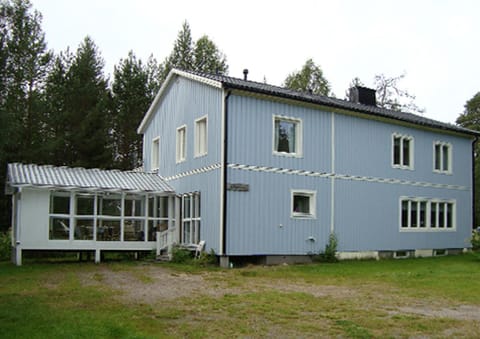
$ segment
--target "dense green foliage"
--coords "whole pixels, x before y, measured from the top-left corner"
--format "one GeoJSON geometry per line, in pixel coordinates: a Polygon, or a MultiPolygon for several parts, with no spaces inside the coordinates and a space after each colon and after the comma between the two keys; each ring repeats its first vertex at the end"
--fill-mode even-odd
{"type": "Polygon", "coordinates": [[[5,231],[7,232],[0,232],[0,261],[2,261],[10,259],[11,255],[11,236],[10,231],[5,231]]]}
{"type": "Polygon", "coordinates": [[[318,260],[324,262],[330,262],[330,263],[339,261],[338,260],[336,254],[337,254],[338,240],[338,239],[335,233],[331,233],[329,236],[329,240],[325,247],[325,249],[323,252],[319,253],[318,260]]]}
{"type": "Polygon", "coordinates": [[[320,66],[316,65],[312,59],[308,59],[300,71],[294,72],[288,75],[284,82],[284,86],[293,90],[305,92],[310,92],[314,94],[324,95],[326,96],[331,95],[331,87],[328,81],[324,76],[323,72],[320,66]]]}
{"type": "MultiPolygon", "coordinates": [[[[170,56],[160,66],[152,56],[144,63],[131,52],[115,66],[112,82],[104,73],[104,62],[99,48],[88,35],[73,53],[68,49],[56,54],[48,49],[42,29],[42,15],[33,9],[29,0],[0,0],[0,183],[5,183],[7,162],[15,162],[105,168],[133,169],[142,165],[142,137],[136,134],[136,129],[161,85],[167,71],[174,67],[192,70],[227,72],[226,58],[209,38],[203,35],[196,44],[192,43],[191,33],[188,23],[184,24],[170,56]]],[[[0,194],[0,231],[7,229],[10,222],[10,198],[0,194]]]]}

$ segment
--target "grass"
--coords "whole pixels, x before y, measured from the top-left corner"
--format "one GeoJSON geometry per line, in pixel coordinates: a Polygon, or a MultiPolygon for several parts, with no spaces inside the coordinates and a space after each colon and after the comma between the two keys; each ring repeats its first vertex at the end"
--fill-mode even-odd
{"type": "Polygon", "coordinates": [[[17,267],[5,262],[0,264],[0,338],[128,338],[273,337],[334,337],[357,338],[412,337],[477,337],[480,332],[480,318],[458,311],[465,307],[480,312],[480,260],[472,254],[448,257],[376,261],[352,261],[333,264],[316,264],[267,267],[255,266],[231,270],[197,267],[189,265],[120,261],[99,264],[70,262],[32,263],[17,267]],[[165,286],[157,274],[160,270],[180,283],[194,277],[202,277],[203,285],[196,291],[176,295],[167,300],[153,298],[147,301],[129,296],[129,287],[119,277],[127,278],[126,282],[141,290],[171,288],[174,292],[176,286],[165,286]],[[116,284],[111,284],[113,278],[118,280],[116,284]]]}

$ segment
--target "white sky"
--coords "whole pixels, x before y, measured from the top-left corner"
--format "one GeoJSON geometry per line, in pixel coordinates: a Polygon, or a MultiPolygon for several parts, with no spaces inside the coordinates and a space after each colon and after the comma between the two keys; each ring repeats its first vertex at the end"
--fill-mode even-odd
{"type": "Polygon", "coordinates": [[[105,74],[112,74],[114,65],[127,56],[129,50],[133,50],[137,57],[146,60],[151,53],[161,62],[170,52],[184,19],[189,22],[194,41],[206,33],[226,55],[229,66],[229,75],[241,78],[243,69],[248,67],[250,80],[263,81],[264,76],[269,84],[280,85],[288,74],[300,68],[309,57],[321,66],[337,97],[342,98],[351,80],[357,76],[368,86],[373,86],[373,76],[382,73],[390,77],[406,72],[407,76],[399,85],[416,96],[416,105],[427,108],[424,116],[451,123],[463,112],[465,102],[480,90],[480,18],[480,0],[444,0],[359,0],[319,1],[299,0],[254,1],[176,0],[170,1],[134,0],[31,0],[33,7],[43,14],[42,26],[50,49],[60,53],[69,46],[74,52],[86,35],[92,36],[106,63],[105,74]]]}

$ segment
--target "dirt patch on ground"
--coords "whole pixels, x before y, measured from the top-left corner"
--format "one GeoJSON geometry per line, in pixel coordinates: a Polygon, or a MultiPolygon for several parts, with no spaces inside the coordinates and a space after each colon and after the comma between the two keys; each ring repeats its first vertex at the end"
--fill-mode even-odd
{"type": "Polygon", "coordinates": [[[205,295],[215,297],[219,297],[230,294],[254,293],[269,290],[275,290],[280,292],[291,293],[295,292],[306,293],[318,298],[329,297],[338,300],[362,301],[365,308],[374,308],[381,309],[392,315],[414,315],[432,318],[448,318],[458,320],[465,320],[480,321],[480,306],[470,305],[451,305],[446,301],[440,301],[432,302],[424,300],[415,300],[404,297],[397,299],[394,292],[376,287],[367,286],[351,287],[311,284],[303,281],[279,280],[273,281],[265,279],[242,277],[231,278],[230,272],[214,272],[190,273],[178,272],[160,265],[131,266],[126,270],[117,270],[109,266],[99,266],[95,272],[79,273],[81,283],[88,286],[107,286],[118,291],[118,298],[122,301],[128,303],[154,304],[194,295],[205,295]],[[242,279],[240,284],[237,279],[242,279]]]}

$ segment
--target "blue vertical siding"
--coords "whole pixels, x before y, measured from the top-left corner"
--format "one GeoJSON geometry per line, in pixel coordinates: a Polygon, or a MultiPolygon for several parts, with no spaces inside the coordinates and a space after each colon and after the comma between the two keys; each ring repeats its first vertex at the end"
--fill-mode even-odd
{"type": "Polygon", "coordinates": [[[416,128],[412,128],[344,115],[336,114],[335,121],[335,166],[337,173],[364,176],[370,176],[408,180],[432,182],[443,184],[463,185],[471,187],[471,139],[438,132],[433,132],[416,128]],[[414,170],[392,168],[392,133],[408,135],[414,137],[414,170]],[[433,173],[433,141],[441,141],[451,143],[452,147],[452,175],[433,173]]]}
{"type": "MultiPolygon", "coordinates": [[[[223,98],[222,90],[181,77],[177,78],[170,82],[158,107],[144,134],[144,166],[147,171],[151,169],[151,147],[153,138],[160,137],[159,169],[158,173],[169,180],[170,184],[174,187],[177,194],[188,193],[198,191],[201,195],[201,219],[200,239],[205,240],[207,250],[214,249],[217,253],[219,249],[219,241],[220,217],[219,213],[220,199],[220,168],[194,174],[184,175],[190,171],[204,169],[213,165],[218,165],[221,160],[221,117],[223,98]],[[208,154],[200,157],[194,157],[194,136],[195,120],[206,115],[207,116],[208,132],[208,154]],[[186,146],[186,161],[176,164],[176,129],[185,124],[187,129],[186,146]]],[[[178,227],[182,226],[177,222],[178,227]]]]}
{"type": "Polygon", "coordinates": [[[470,236],[471,228],[471,191],[465,191],[431,188],[415,187],[411,186],[342,180],[337,180],[335,196],[335,231],[339,239],[339,250],[344,251],[389,250],[447,248],[462,248],[467,246],[466,239],[470,236]],[[451,199],[456,201],[456,231],[441,230],[425,231],[400,231],[400,210],[399,201],[402,196],[427,198],[432,199],[451,199]]]}
{"type": "Polygon", "coordinates": [[[167,177],[220,162],[221,142],[221,115],[223,99],[222,90],[180,77],[171,82],[164,96],[144,134],[144,166],[147,171],[151,169],[151,149],[152,141],[155,137],[160,137],[160,163],[159,172],[162,176],[167,177]],[[195,120],[206,115],[208,116],[208,154],[199,158],[194,158],[194,134],[195,120]],[[176,128],[186,124],[187,134],[186,161],[176,164],[176,128]]]}
{"type": "Polygon", "coordinates": [[[227,201],[228,205],[227,254],[232,255],[245,255],[304,254],[317,252],[324,247],[328,238],[330,226],[330,180],[323,178],[315,178],[290,175],[255,172],[233,169],[229,169],[228,174],[229,182],[249,184],[249,192],[242,192],[228,191],[227,201]],[[307,190],[316,190],[316,219],[300,219],[291,217],[291,189],[307,190]],[[309,236],[315,238],[314,242],[308,240],[309,236]]]}
{"type": "MultiPolygon", "coordinates": [[[[449,248],[461,248],[467,246],[465,240],[471,231],[471,163],[471,138],[367,119],[349,115],[248,96],[232,96],[229,101],[229,128],[228,163],[233,164],[306,171],[363,177],[359,181],[335,178],[334,207],[334,229],[339,239],[339,251],[352,251],[449,248]],[[456,200],[456,231],[400,232],[399,221],[399,200],[401,196],[456,200]],[[299,158],[272,155],[273,115],[279,115],[301,119],[303,124],[303,156],[299,158]],[[392,133],[411,135],[414,139],[414,170],[392,168],[392,133]],[[433,172],[433,145],[436,140],[452,144],[452,174],[441,174],[433,172]],[[366,181],[366,177],[377,179],[397,179],[403,182],[396,184],[366,181]],[[334,117],[334,145],[332,145],[332,113],[334,117]],[[431,184],[442,184],[441,188],[427,187],[431,184]],[[455,185],[455,190],[444,185],[455,185]],[[332,165],[332,148],[334,153],[332,165]]],[[[228,172],[228,182],[248,184],[250,190],[246,192],[228,192],[228,210],[227,253],[231,255],[266,254],[304,254],[323,250],[329,238],[332,206],[331,178],[327,177],[310,177],[306,175],[270,173],[232,168],[228,172]],[[317,191],[317,219],[295,219],[290,216],[291,188],[317,191]],[[313,243],[307,240],[310,236],[317,240],[313,243]]]]}
{"type": "MultiPolygon", "coordinates": [[[[251,171],[234,166],[227,169],[227,182],[249,185],[247,192],[227,191],[226,250],[228,255],[291,255],[318,252],[325,248],[332,224],[339,239],[339,251],[352,251],[451,248],[467,247],[465,240],[470,235],[472,218],[471,138],[394,123],[382,122],[305,105],[234,92],[228,98],[228,164],[250,166],[251,171]],[[399,228],[400,196],[456,200],[456,231],[404,232],[399,228]],[[273,155],[273,115],[289,117],[302,120],[302,157],[289,157],[273,155]],[[392,168],[392,133],[408,135],[414,137],[414,170],[392,168]],[[310,190],[316,192],[316,217],[309,219],[291,218],[291,190],[310,190]],[[433,172],[433,145],[434,141],[449,142],[452,148],[452,174],[441,174],[433,172]],[[401,183],[377,182],[380,179],[398,179],[401,183]],[[278,169],[268,173],[260,167],[278,169]],[[307,175],[299,171],[312,171],[315,175],[307,175]],[[355,176],[357,180],[348,180],[343,176],[355,176]],[[335,187],[332,193],[332,179],[335,187]],[[283,168],[288,173],[280,173],[283,168]]],[[[201,192],[202,221],[201,239],[207,241],[207,249],[220,250],[221,190],[221,123],[224,91],[180,76],[170,83],[144,135],[144,161],[146,170],[150,169],[152,139],[160,136],[160,175],[166,177],[179,194],[197,191],[201,192]],[[208,114],[208,155],[194,159],[194,120],[208,114]],[[176,128],[183,125],[187,127],[187,160],[177,165],[175,157],[176,128]],[[214,165],[214,170],[197,171],[214,165]]]]}
{"type": "Polygon", "coordinates": [[[228,126],[229,130],[228,155],[228,162],[233,163],[297,169],[303,169],[327,172],[331,170],[331,114],[310,108],[246,96],[231,95],[228,102],[229,116],[228,126]],[[303,156],[299,158],[273,155],[273,115],[278,115],[301,119],[303,128],[303,156]]]}

